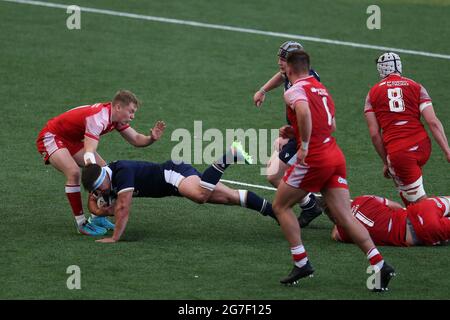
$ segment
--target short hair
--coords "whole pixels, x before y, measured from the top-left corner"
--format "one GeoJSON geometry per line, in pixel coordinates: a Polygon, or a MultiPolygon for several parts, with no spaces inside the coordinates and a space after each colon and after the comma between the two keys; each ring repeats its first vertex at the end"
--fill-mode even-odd
{"type": "Polygon", "coordinates": [[[297,50],[289,53],[286,60],[287,64],[292,68],[295,73],[305,72],[309,72],[310,68],[310,56],[303,50],[297,50]]]}
{"type": "Polygon", "coordinates": [[[100,165],[96,164],[87,164],[82,170],[82,176],[81,178],[83,186],[88,192],[90,192],[94,191],[93,189],[95,181],[97,180],[101,173],[102,169],[100,165]]]}
{"type": "Polygon", "coordinates": [[[115,95],[112,101],[112,105],[121,104],[122,106],[126,106],[132,103],[136,105],[136,107],[140,107],[140,102],[136,96],[135,94],[130,91],[126,90],[119,90],[115,95]]]}

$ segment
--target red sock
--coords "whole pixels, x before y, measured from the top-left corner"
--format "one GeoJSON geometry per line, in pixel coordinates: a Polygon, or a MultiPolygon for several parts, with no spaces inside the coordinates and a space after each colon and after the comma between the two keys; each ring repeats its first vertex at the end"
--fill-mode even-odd
{"type": "Polygon", "coordinates": [[[66,195],[70,204],[74,217],[83,215],[83,209],[81,197],[81,192],[80,185],[66,185],[65,188],[66,195]]]}

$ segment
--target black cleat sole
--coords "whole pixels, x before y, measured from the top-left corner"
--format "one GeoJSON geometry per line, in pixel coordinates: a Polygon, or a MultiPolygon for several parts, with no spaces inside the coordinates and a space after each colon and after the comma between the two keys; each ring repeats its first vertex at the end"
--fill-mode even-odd
{"type": "Polygon", "coordinates": [[[290,273],[286,278],[280,280],[281,285],[282,284],[289,285],[293,285],[297,284],[300,279],[307,277],[313,277],[314,270],[312,266],[309,261],[308,261],[306,265],[300,268],[296,266],[294,266],[294,267],[290,273]]]}

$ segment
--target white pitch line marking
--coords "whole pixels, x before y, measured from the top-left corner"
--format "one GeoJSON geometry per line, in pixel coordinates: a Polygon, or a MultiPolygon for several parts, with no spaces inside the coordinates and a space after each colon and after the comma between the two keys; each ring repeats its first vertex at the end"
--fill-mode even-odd
{"type": "MultiPolygon", "coordinates": [[[[450,55],[405,49],[359,43],[329,39],[293,34],[267,31],[214,24],[205,23],[193,21],[176,19],[145,15],[121,12],[110,10],[85,7],[80,7],[81,11],[86,12],[115,16],[124,17],[135,19],[167,23],[192,26],[192,27],[196,27],[214,29],[252,34],[275,37],[307,41],[336,45],[353,47],[357,48],[370,49],[382,51],[391,51],[413,55],[450,60],[450,55]]],[[[0,1],[15,3],[63,9],[67,9],[68,5],[48,2],[25,0],[2,0],[0,1]]]]}

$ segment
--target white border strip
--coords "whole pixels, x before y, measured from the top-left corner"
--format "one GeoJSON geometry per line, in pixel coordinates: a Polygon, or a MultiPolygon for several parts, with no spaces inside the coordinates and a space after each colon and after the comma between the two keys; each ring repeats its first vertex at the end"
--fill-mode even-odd
{"type": "MultiPolygon", "coordinates": [[[[172,19],[168,18],[128,13],[109,10],[84,7],[80,7],[81,10],[85,12],[95,13],[114,16],[125,17],[135,19],[159,22],[192,26],[197,27],[230,31],[253,34],[283,38],[307,41],[330,44],[383,51],[391,51],[413,55],[450,60],[450,55],[411,50],[405,49],[373,45],[351,42],[327,39],[293,34],[274,32],[245,28],[236,27],[198,22],[186,20],[172,19]]],[[[2,0],[0,1],[8,2],[63,9],[67,9],[69,5],[48,2],[25,0],[2,0]]]]}
{"type": "Polygon", "coordinates": [[[223,182],[237,185],[248,186],[246,187],[251,187],[268,190],[274,191],[278,190],[276,188],[259,185],[245,183],[236,181],[222,179],[219,181],[223,182]]]}

